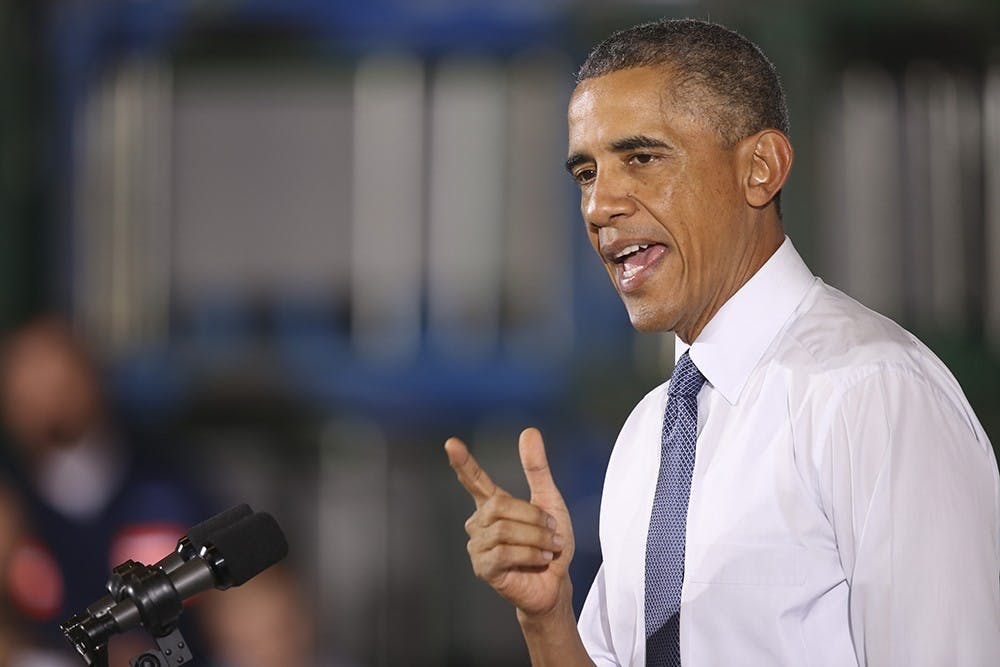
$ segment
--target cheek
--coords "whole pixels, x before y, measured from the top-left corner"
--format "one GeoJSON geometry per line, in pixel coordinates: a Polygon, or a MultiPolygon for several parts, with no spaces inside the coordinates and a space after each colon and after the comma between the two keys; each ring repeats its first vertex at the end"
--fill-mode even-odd
{"type": "Polygon", "coordinates": [[[689,255],[700,247],[725,242],[727,224],[732,218],[736,205],[735,190],[730,181],[717,172],[693,171],[662,185],[655,201],[659,222],[668,232],[682,255],[689,255]]]}
{"type": "Polygon", "coordinates": [[[642,178],[636,179],[635,186],[636,198],[652,213],[658,224],[667,231],[671,241],[676,241],[678,236],[683,236],[685,227],[692,216],[693,208],[701,198],[696,190],[695,184],[691,182],[689,173],[681,168],[673,168],[669,170],[664,169],[652,174],[644,174],[642,178]]]}
{"type": "Polygon", "coordinates": [[[703,183],[703,194],[710,205],[720,214],[730,214],[737,208],[745,204],[740,183],[734,168],[730,163],[715,164],[706,165],[700,175],[703,183]]]}

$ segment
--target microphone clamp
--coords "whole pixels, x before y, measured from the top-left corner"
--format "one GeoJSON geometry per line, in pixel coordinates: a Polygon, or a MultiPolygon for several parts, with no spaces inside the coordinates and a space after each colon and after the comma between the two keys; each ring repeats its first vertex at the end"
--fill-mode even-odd
{"type": "Polygon", "coordinates": [[[288,546],[283,533],[272,516],[266,513],[254,513],[245,503],[193,527],[178,543],[176,550],[154,565],[128,560],[114,568],[107,582],[108,594],[79,614],[70,618],[60,626],[64,635],[89,665],[108,667],[107,644],[111,636],[141,626],[153,636],[160,650],[142,653],[130,661],[133,667],[164,667],[184,664],[192,659],[188,645],[178,629],[178,621],[184,609],[183,601],[201,592],[214,588],[222,590],[241,585],[287,555],[288,546]]]}
{"type": "Polygon", "coordinates": [[[107,584],[108,590],[118,602],[129,598],[136,606],[143,625],[154,637],[164,636],[172,632],[183,610],[182,600],[168,574],[161,569],[131,560],[128,560],[114,568],[107,584]]]}
{"type": "Polygon", "coordinates": [[[85,612],[72,617],[60,626],[64,634],[88,665],[107,666],[107,643],[112,635],[140,624],[147,629],[157,643],[160,651],[147,651],[129,660],[132,667],[166,667],[170,665],[182,665],[191,661],[193,657],[186,641],[176,625],[183,610],[182,596],[177,590],[169,575],[160,568],[129,560],[114,568],[106,587],[118,603],[96,614],[85,612]],[[127,601],[131,604],[120,604],[127,601]]]}

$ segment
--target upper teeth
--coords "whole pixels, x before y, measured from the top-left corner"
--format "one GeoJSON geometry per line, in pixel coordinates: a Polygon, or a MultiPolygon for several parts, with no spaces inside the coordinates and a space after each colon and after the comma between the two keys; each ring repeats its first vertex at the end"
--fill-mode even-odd
{"type": "Polygon", "coordinates": [[[624,257],[640,250],[644,250],[649,247],[650,244],[634,244],[629,246],[628,246],[620,251],[615,255],[615,259],[620,259],[624,257]]]}

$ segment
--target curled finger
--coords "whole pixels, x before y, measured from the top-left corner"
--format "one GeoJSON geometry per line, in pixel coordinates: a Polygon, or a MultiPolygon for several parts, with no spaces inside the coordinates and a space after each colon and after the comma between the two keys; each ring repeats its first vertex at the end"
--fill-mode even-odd
{"type": "Polygon", "coordinates": [[[475,532],[477,539],[482,543],[484,550],[503,545],[511,545],[533,547],[540,550],[559,552],[562,546],[562,538],[549,528],[521,522],[503,519],[491,523],[475,532]]]}
{"type": "Polygon", "coordinates": [[[501,493],[492,496],[483,502],[477,511],[479,523],[484,526],[503,520],[509,520],[554,530],[558,524],[554,518],[539,507],[525,500],[515,498],[505,493],[501,493]]]}
{"type": "Polygon", "coordinates": [[[542,568],[550,564],[554,556],[552,551],[539,549],[527,546],[504,544],[482,551],[470,541],[469,550],[472,561],[473,569],[477,577],[485,581],[490,582],[507,573],[513,571],[542,568]]]}

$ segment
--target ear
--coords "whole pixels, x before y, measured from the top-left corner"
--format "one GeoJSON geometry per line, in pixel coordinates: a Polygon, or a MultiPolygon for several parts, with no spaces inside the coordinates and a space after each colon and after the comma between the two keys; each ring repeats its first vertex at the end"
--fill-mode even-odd
{"type": "Polygon", "coordinates": [[[747,203],[756,208],[762,208],[769,204],[782,188],[789,175],[793,159],[793,151],[790,141],[784,133],[773,129],[768,129],[746,138],[746,144],[748,159],[744,190],[747,203]]]}

